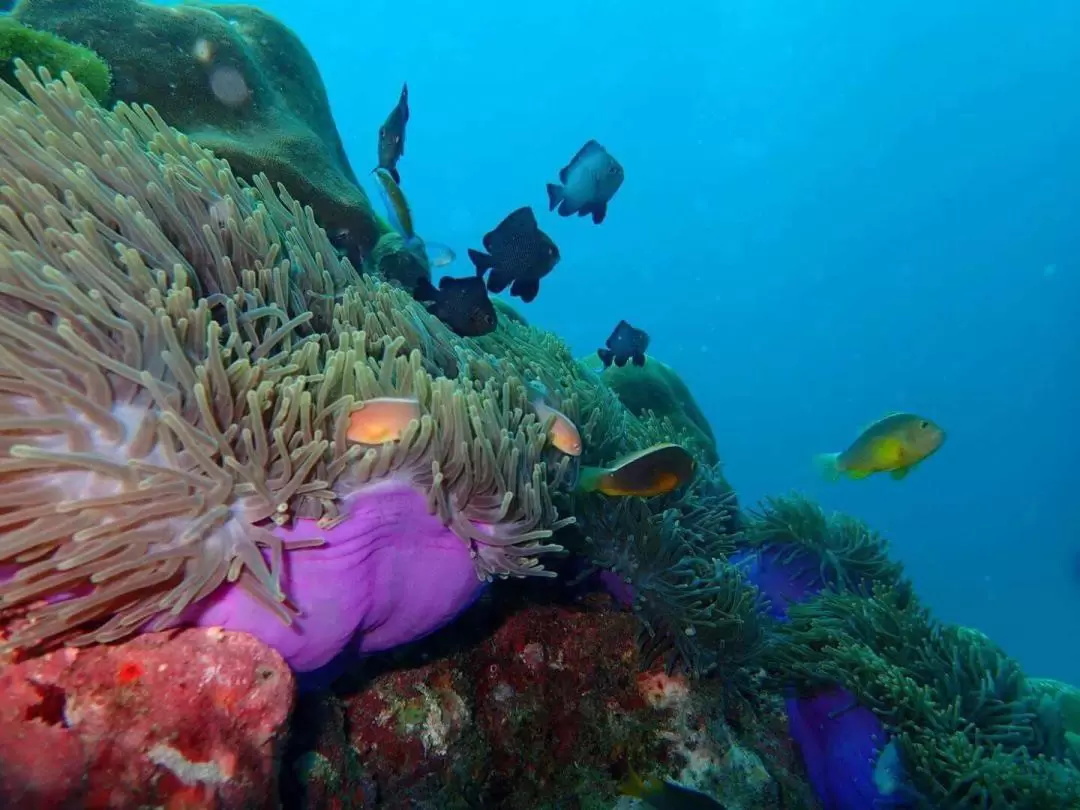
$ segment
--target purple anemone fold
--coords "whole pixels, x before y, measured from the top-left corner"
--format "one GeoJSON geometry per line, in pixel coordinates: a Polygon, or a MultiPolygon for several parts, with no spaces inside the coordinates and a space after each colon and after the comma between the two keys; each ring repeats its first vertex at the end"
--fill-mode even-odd
{"type": "Polygon", "coordinates": [[[287,626],[261,602],[239,586],[227,585],[192,607],[185,616],[185,623],[248,632],[278,650],[295,671],[306,672],[322,667],[346,649],[364,653],[386,650],[419,639],[447,624],[473,603],[483,590],[468,545],[427,511],[426,498],[406,483],[390,481],[365,488],[345,498],[346,519],[327,531],[319,529],[315,521],[299,520],[292,527],[275,530],[283,539],[294,541],[322,537],[323,546],[285,552],[281,586],[299,615],[287,626]]]}

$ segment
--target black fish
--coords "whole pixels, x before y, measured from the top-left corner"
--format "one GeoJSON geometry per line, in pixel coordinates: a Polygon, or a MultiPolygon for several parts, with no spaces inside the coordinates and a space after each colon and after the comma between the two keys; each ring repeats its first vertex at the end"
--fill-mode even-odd
{"type": "Polygon", "coordinates": [[[494,306],[488,295],[483,279],[473,276],[462,278],[444,277],[440,280],[438,290],[427,278],[422,278],[415,287],[413,295],[416,300],[426,303],[425,308],[457,334],[464,337],[476,337],[488,334],[496,328],[497,320],[494,306]]]}
{"type": "Polygon", "coordinates": [[[648,347],[650,338],[646,332],[632,326],[622,319],[615,328],[606,342],[606,348],[599,349],[597,353],[605,368],[609,368],[612,363],[619,367],[624,367],[629,359],[634,365],[643,367],[645,363],[645,353],[648,347]]]}
{"type": "Polygon", "coordinates": [[[565,217],[577,213],[580,217],[591,213],[594,223],[600,224],[606,216],[607,204],[622,184],[624,177],[623,167],[604,147],[594,140],[590,140],[580,149],[567,166],[559,171],[559,180],[562,185],[548,184],[549,211],[558,207],[558,214],[565,217]]]}
{"type": "Polygon", "coordinates": [[[379,129],[378,138],[378,167],[387,170],[393,178],[396,183],[400,183],[400,176],[396,168],[396,164],[405,152],[405,139],[406,125],[409,118],[408,95],[407,84],[404,84],[398,102],[379,129]]]}
{"type": "Polygon", "coordinates": [[[560,259],[559,249],[550,237],[539,229],[533,210],[527,206],[516,210],[506,217],[495,229],[483,236],[483,244],[488,253],[469,249],[468,253],[476,268],[478,276],[482,278],[487,269],[492,270],[487,283],[488,290],[497,293],[511,285],[510,294],[519,297],[527,304],[535,298],[539,290],[539,281],[553,269],[560,259]]]}

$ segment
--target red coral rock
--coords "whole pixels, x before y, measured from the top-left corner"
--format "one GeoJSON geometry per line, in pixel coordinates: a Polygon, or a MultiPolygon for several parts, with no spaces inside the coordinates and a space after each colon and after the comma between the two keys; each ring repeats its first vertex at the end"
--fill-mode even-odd
{"type": "Polygon", "coordinates": [[[144,635],[121,645],[59,650],[0,669],[0,806],[26,810],[64,808],[84,810],[158,806],[173,810],[261,808],[277,806],[277,760],[293,701],[294,679],[280,656],[250,636],[206,629],[144,635]]]}
{"type": "MultiPolygon", "coordinates": [[[[637,624],[631,615],[588,607],[547,606],[527,608],[507,618],[492,636],[454,657],[378,676],[360,692],[345,699],[346,728],[362,772],[377,790],[380,808],[481,806],[527,808],[579,793],[581,783],[600,780],[609,794],[614,784],[607,768],[630,754],[655,757],[661,749],[655,734],[656,711],[647,706],[637,687],[638,654],[634,639],[637,624]]],[[[321,747],[299,755],[294,773],[308,765],[333,761],[335,756],[321,747]]],[[[305,791],[310,796],[324,796],[325,788],[319,783],[305,791]]],[[[332,807],[328,801],[307,801],[303,807],[332,807]]],[[[319,782],[325,774],[317,773],[308,781],[319,782]]],[[[340,785],[338,767],[331,778],[340,785]]]]}

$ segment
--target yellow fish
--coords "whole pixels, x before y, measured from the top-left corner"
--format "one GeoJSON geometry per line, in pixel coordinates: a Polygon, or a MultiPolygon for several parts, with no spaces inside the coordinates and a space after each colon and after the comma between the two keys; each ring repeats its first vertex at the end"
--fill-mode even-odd
{"type": "Polygon", "coordinates": [[[379,397],[367,400],[349,414],[349,425],[346,435],[349,441],[366,445],[380,445],[386,442],[397,442],[411,421],[421,419],[420,403],[414,398],[379,397]]]}
{"type": "Polygon", "coordinates": [[[932,421],[918,415],[906,413],[895,413],[885,417],[865,429],[845,451],[819,455],[817,461],[825,477],[830,480],[836,480],[843,476],[855,479],[861,479],[878,472],[887,472],[896,480],[903,479],[912,468],[940,448],[946,438],[944,430],[932,421]]]}
{"type": "Polygon", "coordinates": [[[649,497],[668,493],[692,480],[697,464],[687,450],[676,444],[661,443],[623,457],[610,468],[584,467],[581,471],[576,489],[581,492],[600,492],[610,496],[628,496],[649,497]]]}

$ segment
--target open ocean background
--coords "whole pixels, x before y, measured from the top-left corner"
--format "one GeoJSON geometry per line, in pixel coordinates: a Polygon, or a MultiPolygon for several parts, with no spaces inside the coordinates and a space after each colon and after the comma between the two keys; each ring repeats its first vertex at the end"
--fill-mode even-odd
{"type": "Polygon", "coordinates": [[[473,271],[464,253],[512,209],[530,203],[564,256],[533,304],[519,307],[532,323],[559,332],[580,356],[595,352],[621,317],[652,334],[651,352],[682,374],[714,427],[727,474],[745,505],[794,489],[863,519],[887,536],[923,596],[941,618],[982,629],[1021,661],[1030,674],[1080,683],[1080,646],[1073,641],[1080,608],[1080,472],[1080,4],[1076,0],[863,2],[851,0],[628,3],[615,0],[440,3],[419,0],[264,0],[258,4],[294,28],[319,62],[353,169],[370,189],[377,130],[408,80],[411,111],[402,176],[419,232],[458,251],[450,275],[473,271]],[[822,482],[811,463],[815,453],[840,450],[868,423],[896,409],[924,414],[948,430],[945,447],[904,481],[822,482]],[[546,213],[545,185],[589,137],[599,140],[625,165],[627,178],[602,226],[546,213]]]}

